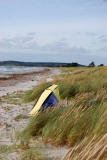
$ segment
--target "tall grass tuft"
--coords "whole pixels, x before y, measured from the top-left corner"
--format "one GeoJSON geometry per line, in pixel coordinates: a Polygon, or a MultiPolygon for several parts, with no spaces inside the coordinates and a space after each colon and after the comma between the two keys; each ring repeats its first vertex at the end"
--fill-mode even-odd
{"type": "Polygon", "coordinates": [[[107,156],[107,132],[106,134],[101,137],[103,138],[99,138],[101,139],[96,141],[97,137],[98,138],[96,134],[92,139],[91,137],[91,141],[89,138],[85,138],[79,145],[72,148],[71,148],[61,160],[86,160],[84,159],[89,160],[94,160],[92,159],[101,160],[106,160],[107,156]]]}

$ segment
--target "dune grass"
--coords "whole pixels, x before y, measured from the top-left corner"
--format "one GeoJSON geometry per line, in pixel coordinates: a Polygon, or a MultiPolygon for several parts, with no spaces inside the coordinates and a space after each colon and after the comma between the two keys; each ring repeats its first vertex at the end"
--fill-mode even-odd
{"type": "MultiPolygon", "coordinates": [[[[59,85],[60,96],[62,100],[68,99],[68,105],[63,106],[61,103],[56,107],[47,110],[31,118],[27,126],[21,134],[21,139],[29,139],[33,136],[40,135],[41,133],[44,144],[49,142],[53,145],[59,146],[66,145],[69,147],[74,146],[80,146],[82,142],[87,136],[87,140],[83,147],[82,146],[81,152],[86,152],[85,148],[92,139],[97,135],[97,137],[95,141],[94,146],[95,147],[96,145],[107,132],[107,76],[107,67],[95,67],[93,68],[64,68],[63,70],[65,74],[56,77],[53,82],[46,83],[45,82],[35,88],[25,95],[25,100],[30,101],[37,99],[41,92],[50,85],[54,83],[59,85]]],[[[74,157],[79,154],[76,149],[76,152],[72,151],[74,157]]],[[[95,149],[91,147],[89,151],[93,150],[95,149]]],[[[88,157],[88,152],[87,155],[88,157]]]]}
{"type": "Polygon", "coordinates": [[[44,112],[39,114],[31,119],[28,125],[25,129],[22,134],[22,137],[28,139],[32,136],[36,136],[37,135],[42,134],[44,144],[45,143],[50,141],[52,145],[53,144],[57,146],[59,145],[61,146],[65,144],[69,147],[79,143],[80,142],[87,136],[91,134],[92,136],[96,134],[96,133],[100,136],[104,135],[107,131],[106,121],[107,123],[106,115],[104,118],[103,115],[105,114],[107,107],[106,108],[107,103],[104,101],[101,102],[99,106],[99,102],[96,101],[95,103],[93,100],[93,104],[89,107],[87,107],[87,105],[83,103],[77,102],[79,103],[75,103],[72,105],[59,107],[52,109],[48,109],[48,110],[44,112]],[[105,120],[102,124],[102,122],[103,118],[105,120]],[[103,126],[103,128],[101,131],[101,127],[103,126]]]}
{"type": "Polygon", "coordinates": [[[63,74],[59,76],[61,77],[57,76],[52,82],[41,82],[43,83],[33,88],[35,89],[28,91],[27,91],[24,97],[24,101],[27,102],[33,101],[38,98],[43,91],[44,90],[49,86],[55,83],[56,84],[60,85],[59,86],[60,95],[61,99],[65,99],[66,97],[69,99],[73,98],[74,97],[78,94],[80,95],[83,93],[87,93],[94,92],[96,93],[104,88],[106,89],[107,87],[107,67],[97,67],[91,68],[85,67],[87,68],[83,68],[79,67],[81,68],[73,68],[75,69],[70,68],[66,68],[62,69],[64,70],[66,74],[65,75],[63,74]]]}
{"type": "Polygon", "coordinates": [[[79,145],[72,148],[67,152],[61,160],[81,160],[79,159],[84,160],[94,160],[92,159],[99,160],[106,160],[107,156],[107,133],[101,137],[99,141],[99,139],[97,139],[97,135],[96,135],[92,138],[90,139],[89,137],[87,138],[88,137],[84,138],[84,139],[79,145]]]}

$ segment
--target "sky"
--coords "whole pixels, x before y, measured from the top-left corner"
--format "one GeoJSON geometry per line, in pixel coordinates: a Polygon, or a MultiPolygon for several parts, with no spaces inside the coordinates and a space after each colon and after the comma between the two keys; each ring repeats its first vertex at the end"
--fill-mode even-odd
{"type": "Polygon", "coordinates": [[[5,61],[10,60],[30,62],[62,62],[69,63],[76,62],[85,65],[89,65],[93,61],[96,65],[103,64],[107,67],[107,1],[105,0],[0,0],[0,61],[5,61]]]}

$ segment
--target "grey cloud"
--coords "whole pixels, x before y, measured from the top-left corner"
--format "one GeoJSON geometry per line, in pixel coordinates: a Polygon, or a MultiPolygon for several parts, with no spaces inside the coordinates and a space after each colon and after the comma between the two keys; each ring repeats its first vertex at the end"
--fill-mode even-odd
{"type": "Polygon", "coordinates": [[[25,43],[29,41],[33,40],[33,37],[16,37],[12,39],[13,43],[25,43]]]}
{"type": "Polygon", "coordinates": [[[94,44],[98,44],[99,43],[92,42],[91,44],[96,45],[94,44]]]}
{"type": "Polygon", "coordinates": [[[30,36],[36,35],[36,32],[29,32],[28,35],[32,35],[30,36]]]}
{"type": "Polygon", "coordinates": [[[88,36],[97,36],[97,34],[95,33],[90,33],[92,32],[83,33],[79,32],[75,35],[84,35],[84,34],[88,36]]]}
{"type": "Polygon", "coordinates": [[[59,42],[55,42],[50,44],[45,45],[42,47],[41,48],[42,51],[60,51],[64,50],[64,49],[67,45],[67,43],[62,41],[57,41],[59,42]]]}
{"type": "Polygon", "coordinates": [[[26,49],[39,49],[39,47],[36,41],[29,43],[26,45],[26,49]]]}
{"type": "Polygon", "coordinates": [[[10,42],[6,41],[0,41],[0,47],[3,48],[11,48],[12,46],[12,44],[10,42]]]}
{"type": "Polygon", "coordinates": [[[80,32],[78,33],[77,34],[77,35],[81,35],[81,32],[80,32]]]}
{"type": "Polygon", "coordinates": [[[25,43],[29,41],[33,40],[33,37],[26,37],[21,39],[21,43],[25,43]]]}
{"type": "Polygon", "coordinates": [[[107,52],[107,47],[103,47],[98,50],[100,52],[107,52]]]}
{"type": "Polygon", "coordinates": [[[101,43],[102,42],[107,42],[107,35],[104,35],[99,37],[101,43]]]}
{"type": "Polygon", "coordinates": [[[34,38],[32,37],[17,37],[13,38],[5,38],[0,41],[3,41],[13,43],[27,43],[25,42],[30,41],[34,38]]]}
{"type": "Polygon", "coordinates": [[[21,47],[21,44],[26,45],[26,43],[31,42],[33,39],[33,37],[16,37],[12,38],[7,38],[1,39],[0,43],[0,47],[5,48],[16,48],[21,47]]]}
{"type": "Polygon", "coordinates": [[[107,42],[107,37],[106,39],[102,39],[101,42],[107,42]]]}
{"type": "Polygon", "coordinates": [[[16,37],[14,38],[7,39],[7,38],[1,40],[0,43],[0,47],[2,48],[17,49],[31,49],[42,52],[63,52],[67,53],[65,52],[70,53],[89,53],[90,51],[91,50],[86,50],[86,49],[82,47],[78,47],[72,46],[74,47],[69,46],[65,40],[65,38],[59,39],[61,40],[53,43],[51,43],[43,46],[39,46],[35,40],[34,42],[32,37],[16,37]]]}
{"type": "Polygon", "coordinates": [[[15,46],[14,47],[14,48],[19,49],[39,49],[39,48],[36,41],[32,42],[22,45],[24,44],[18,44],[15,46]]]}
{"type": "Polygon", "coordinates": [[[99,39],[105,38],[107,36],[105,35],[101,36],[100,35],[99,39]]]}
{"type": "Polygon", "coordinates": [[[68,50],[69,51],[72,53],[88,53],[92,51],[89,50],[84,49],[86,48],[80,47],[69,47],[68,50]]]}
{"type": "Polygon", "coordinates": [[[107,37],[107,35],[102,35],[104,36],[100,36],[99,39],[103,39],[103,38],[107,37]]]}
{"type": "Polygon", "coordinates": [[[91,36],[96,36],[98,34],[87,32],[86,35],[91,36]]]}
{"type": "Polygon", "coordinates": [[[101,43],[102,42],[107,42],[107,35],[104,35],[99,37],[101,43]]]}
{"type": "Polygon", "coordinates": [[[60,42],[55,42],[51,44],[46,45],[42,47],[41,48],[42,51],[54,51],[59,52],[63,52],[67,53],[65,52],[74,53],[88,53],[91,51],[89,50],[84,49],[86,48],[81,47],[77,47],[73,46],[75,47],[71,47],[65,42],[58,41],[60,42]]]}
{"type": "Polygon", "coordinates": [[[64,47],[69,45],[67,43],[62,41],[59,41],[54,43],[53,42],[52,46],[60,47],[64,47]]]}
{"type": "Polygon", "coordinates": [[[64,37],[59,40],[61,41],[66,41],[66,39],[64,37]]]}

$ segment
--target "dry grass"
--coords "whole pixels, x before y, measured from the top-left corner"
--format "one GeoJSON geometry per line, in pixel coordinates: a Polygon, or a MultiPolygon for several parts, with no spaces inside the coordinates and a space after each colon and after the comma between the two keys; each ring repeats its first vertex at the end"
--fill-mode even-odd
{"type": "Polygon", "coordinates": [[[101,137],[99,141],[97,135],[96,135],[92,138],[91,139],[87,138],[86,138],[77,146],[70,149],[69,152],[60,160],[106,160],[107,156],[107,134],[105,134],[102,138],[101,137]]]}

